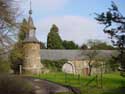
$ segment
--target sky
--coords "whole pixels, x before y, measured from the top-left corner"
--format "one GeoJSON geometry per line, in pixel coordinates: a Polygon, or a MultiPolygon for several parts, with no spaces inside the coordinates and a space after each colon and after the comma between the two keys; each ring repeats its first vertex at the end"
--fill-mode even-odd
{"type": "MultiPolygon", "coordinates": [[[[102,29],[103,29],[104,26],[97,23],[97,21],[93,18],[95,17],[94,13],[100,13],[106,11],[108,7],[109,8],[111,4],[111,0],[37,0],[32,0],[32,8],[33,12],[32,16],[34,21],[34,23],[37,29],[36,31],[36,35],[38,39],[39,40],[45,43],[46,43],[47,39],[47,35],[51,28],[52,24],[56,24],[59,29],[59,33],[62,39],[65,40],[71,40],[80,45],[81,45],[87,42],[87,40],[96,39],[102,40],[103,41],[110,42],[107,35],[103,33],[102,29]]],[[[22,11],[23,9],[24,17],[26,18],[28,17],[28,13],[30,2],[29,0],[22,0],[21,5],[22,11]]],[[[116,3],[122,13],[125,14],[125,0],[112,0],[113,1],[116,3]]]]}

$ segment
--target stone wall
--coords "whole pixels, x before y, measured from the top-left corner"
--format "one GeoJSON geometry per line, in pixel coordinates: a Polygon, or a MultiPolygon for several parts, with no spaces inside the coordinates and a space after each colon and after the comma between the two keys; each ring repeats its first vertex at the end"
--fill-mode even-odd
{"type": "MultiPolygon", "coordinates": [[[[65,66],[62,67],[62,71],[68,73],[75,74],[84,75],[88,75],[89,71],[88,60],[71,60],[73,61],[69,61],[63,65],[65,66]]],[[[105,62],[99,61],[98,62],[96,61],[91,62],[93,63],[93,65],[91,73],[92,75],[96,74],[100,74],[102,71],[104,74],[105,70],[104,66],[101,65],[105,62]]]]}
{"type": "Polygon", "coordinates": [[[38,43],[25,43],[23,47],[24,47],[24,57],[23,72],[26,73],[30,73],[37,74],[41,73],[41,70],[43,66],[41,63],[40,50],[40,44],[38,43]]]}

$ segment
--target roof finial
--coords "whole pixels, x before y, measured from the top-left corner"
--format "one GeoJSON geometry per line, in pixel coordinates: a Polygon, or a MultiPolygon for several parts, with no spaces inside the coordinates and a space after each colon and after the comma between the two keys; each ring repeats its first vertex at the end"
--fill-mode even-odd
{"type": "Polygon", "coordinates": [[[31,0],[30,1],[30,8],[29,13],[31,16],[32,12],[32,4],[31,0]]]}

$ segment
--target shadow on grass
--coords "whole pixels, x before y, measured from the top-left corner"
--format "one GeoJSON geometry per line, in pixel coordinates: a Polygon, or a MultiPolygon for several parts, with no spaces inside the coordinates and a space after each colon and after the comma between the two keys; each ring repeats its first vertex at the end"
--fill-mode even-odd
{"type": "Polygon", "coordinates": [[[125,94],[125,87],[119,87],[119,88],[107,90],[106,90],[101,94],[125,94]]]}

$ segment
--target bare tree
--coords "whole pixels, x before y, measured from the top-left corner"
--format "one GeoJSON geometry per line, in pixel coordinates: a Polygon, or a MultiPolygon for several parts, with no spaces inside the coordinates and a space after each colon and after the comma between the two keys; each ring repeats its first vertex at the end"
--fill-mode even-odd
{"type": "Polygon", "coordinates": [[[96,50],[89,50],[89,51],[86,55],[86,57],[88,61],[89,71],[88,75],[91,76],[92,69],[94,60],[96,59],[96,57],[98,54],[96,50]]]}
{"type": "Polygon", "coordinates": [[[6,49],[6,50],[10,48],[10,44],[11,46],[15,40],[15,36],[16,32],[15,33],[16,29],[15,31],[16,27],[15,29],[16,23],[15,25],[16,21],[17,20],[15,20],[17,16],[16,13],[17,15],[17,10],[18,10],[16,6],[16,1],[12,0],[0,0],[0,48],[2,49],[6,49]]]}

